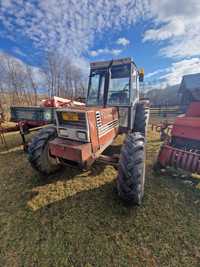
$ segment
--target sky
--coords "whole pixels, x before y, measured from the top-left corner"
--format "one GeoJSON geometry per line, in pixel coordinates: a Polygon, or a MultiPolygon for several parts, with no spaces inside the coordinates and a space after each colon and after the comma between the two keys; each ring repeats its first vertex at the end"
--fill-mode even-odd
{"type": "Polygon", "coordinates": [[[15,57],[23,62],[39,69],[47,51],[57,51],[64,55],[69,56],[73,61],[77,65],[86,73],[88,70],[89,62],[92,61],[112,59],[126,57],[132,57],[139,68],[144,68],[145,72],[145,84],[147,88],[162,88],[180,83],[182,76],[187,74],[200,72],[200,0],[195,0],[95,0],[0,0],[0,54],[6,53],[12,57],[15,57]]]}

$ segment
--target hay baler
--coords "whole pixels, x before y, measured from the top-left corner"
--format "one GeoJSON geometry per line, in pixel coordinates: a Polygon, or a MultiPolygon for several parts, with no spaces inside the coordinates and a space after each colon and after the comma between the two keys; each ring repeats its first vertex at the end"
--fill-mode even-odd
{"type": "Polygon", "coordinates": [[[180,92],[182,95],[182,106],[186,110],[185,114],[177,117],[172,127],[170,139],[165,143],[161,147],[158,158],[158,163],[159,167],[171,166],[185,170],[194,173],[200,174],[200,74],[193,74],[184,76],[180,87],[180,92]]]}
{"type": "Polygon", "coordinates": [[[131,203],[140,204],[144,193],[145,165],[145,136],[149,114],[148,101],[139,101],[139,79],[142,79],[143,73],[139,72],[134,62],[129,58],[124,59],[91,63],[88,92],[86,106],[57,109],[56,114],[56,125],[42,129],[33,139],[29,147],[29,160],[33,168],[43,174],[47,175],[56,171],[63,165],[75,166],[84,169],[88,169],[95,161],[100,160],[118,167],[117,186],[119,197],[127,202],[131,203]],[[119,134],[126,134],[125,142],[122,147],[120,155],[107,156],[102,154],[114,141],[119,134]]]}

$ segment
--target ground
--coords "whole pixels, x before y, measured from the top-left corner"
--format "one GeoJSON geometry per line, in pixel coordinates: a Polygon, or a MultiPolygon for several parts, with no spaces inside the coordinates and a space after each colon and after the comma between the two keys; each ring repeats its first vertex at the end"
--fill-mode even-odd
{"type": "MultiPolygon", "coordinates": [[[[49,177],[45,180],[41,181],[40,177],[30,166],[20,144],[18,134],[8,134],[6,137],[9,147],[8,151],[0,144],[0,262],[0,266],[60,266],[173,266],[200,266],[200,191],[196,188],[185,182],[178,175],[174,177],[171,173],[155,174],[152,169],[160,144],[158,134],[150,130],[148,139],[146,180],[144,201],[141,207],[125,207],[119,200],[114,190],[115,184],[116,170],[112,167],[96,163],[89,172],[83,173],[67,168],[56,175],[49,177]]],[[[119,138],[112,149],[119,149],[122,140],[119,138]]]]}

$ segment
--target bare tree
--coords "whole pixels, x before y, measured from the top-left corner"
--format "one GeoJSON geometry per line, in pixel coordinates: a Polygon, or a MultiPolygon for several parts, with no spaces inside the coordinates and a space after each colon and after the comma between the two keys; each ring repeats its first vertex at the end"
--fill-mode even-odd
{"type": "Polygon", "coordinates": [[[26,65],[26,69],[27,77],[28,81],[33,92],[34,98],[34,105],[36,106],[38,102],[38,85],[34,78],[33,68],[29,67],[31,66],[26,65]]]}
{"type": "Polygon", "coordinates": [[[84,97],[85,93],[85,89],[83,76],[82,72],[79,67],[73,64],[69,57],[63,56],[56,52],[48,53],[46,58],[45,63],[40,69],[40,74],[37,69],[33,67],[28,65],[17,59],[5,54],[0,54],[0,104],[1,108],[7,108],[11,105],[38,105],[38,100],[41,96],[41,90],[45,88],[49,97],[54,96],[59,96],[73,99],[77,97],[84,97]],[[42,84],[38,81],[38,76],[44,77],[41,79],[44,80],[44,84],[40,85],[42,84]],[[38,72],[37,74],[36,69],[38,72]]]}
{"type": "Polygon", "coordinates": [[[72,98],[72,99],[78,97],[80,93],[82,94],[85,90],[82,89],[84,88],[83,81],[83,75],[81,70],[71,62],[70,58],[65,56],[61,56],[58,52],[53,52],[55,53],[48,53],[46,57],[45,64],[44,64],[42,69],[45,76],[46,84],[47,89],[48,87],[48,94],[50,97],[56,95],[58,96],[72,98]]]}
{"type": "Polygon", "coordinates": [[[38,84],[35,79],[34,74],[33,67],[29,66],[17,59],[5,54],[0,54],[0,90],[1,96],[5,96],[7,93],[7,100],[9,96],[9,101],[8,105],[37,105],[38,91],[38,84]]]}

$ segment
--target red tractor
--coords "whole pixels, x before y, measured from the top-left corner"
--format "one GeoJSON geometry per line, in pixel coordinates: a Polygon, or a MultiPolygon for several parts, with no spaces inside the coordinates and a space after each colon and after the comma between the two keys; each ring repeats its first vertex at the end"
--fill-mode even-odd
{"type": "Polygon", "coordinates": [[[170,139],[165,143],[161,147],[158,158],[158,164],[156,164],[156,167],[162,167],[171,166],[185,170],[194,173],[200,174],[200,74],[193,74],[184,76],[180,88],[180,92],[182,95],[182,103],[185,110],[186,107],[186,113],[177,117],[172,127],[170,139]]]}
{"type": "Polygon", "coordinates": [[[149,114],[148,101],[139,101],[139,80],[141,81],[143,77],[143,72],[139,72],[134,62],[129,58],[124,59],[91,63],[88,93],[87,97],[86,106],[65,108],[56,110],[56,125],[44,128],[33,139],[29,147],[29,160],[33,168],[43,174],[47,175],[56,171],[63,165],[76,166],[83,169],[87,169],[98,159],[118,167],[117,186],[119,197],[127,203],[141,204],[142,198],[144,193],[145,171],[145,136],[147,128],[149,114]],[[119,134],[127,134],[119,156],[107,156],[102,154],[106,148],[108,148],[119,134]]]}

